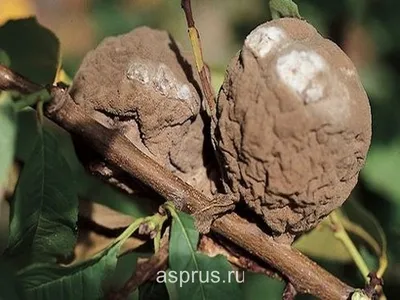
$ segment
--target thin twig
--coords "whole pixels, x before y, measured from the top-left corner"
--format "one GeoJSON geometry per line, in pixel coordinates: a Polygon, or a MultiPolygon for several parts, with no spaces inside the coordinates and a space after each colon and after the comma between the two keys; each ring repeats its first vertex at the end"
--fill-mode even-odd
{"type": "Polygon", "coordinates": [[[353,234],[359,237],[369,245],[373,250],[377,256],[379,261],[379,267],[376,274],[379,278],[382,278],[385,271],[387,269],[388,263],[387,255],[385,246],[380,247],[377,241],[365,230],[360,226],[351,222],[352,221],[343,218],[342,222],[344,229],[353,234]]]}
{"type": "Polygon", "coordinates": [[[297,294],[297,292],[294,286],[289,282],[288,282],[285,287],[284,292],[283,290],[282,300],[294,300],[297,294]]]}
{"type": "Polygon", "coordinates": [[[24,77],[12,71],[5,66],[0,64],[0,90],[6,91],[7,90],[15,90],[23,94],[27,94],[43,89],[43,86],[32,82],[28,80],[24,77]]]}
{"type": "Polygon", "coordinates": [[[344,228],[342,223],[336,211],[334,211],[329,215],[331,221],[333,225],[332,227],[334,232],[334,236],[339,240],[340,240],[347,250],[360,271],[367,283],[368,281],[368,275],[370,272],[363,258],[344,228]]]}
{"type": "Polygon", "coordinates": [[[341,223],[346,231],[361,238],[365,243],[369,245],[378,257],[382,255],[382,251],[377,241],[372,237],[370,233],[368,233],[365,229],[358,225],[346,219],[342,219],[341,223]]]}
{"type": "Polygon", "coordinates": [[[386,299],[386,296],[384,295],[382,287],[383,287],[383,279],[379,277],[374,273],[369,273],[371,274],[368,274],[369,281],[366,285],[364,289],[364,291],[370,299],[377,299],[381,300],[386,299]],[[376,298],[373,297],[377,296],[376,297],[376,298]]]}
{"type": "Polygon", "coordinates": [[[197,71],[198,71],[204,95],[207,113],[211,119],[215,108],[215,99],[213,90],[204,61],[203,56],[200,37],[198,30],[195,26],[195,22],[193,16],[190,0],[181,0],[181,6],[184,11],[187,23],[189,36],[195,58],[197,71]]]}

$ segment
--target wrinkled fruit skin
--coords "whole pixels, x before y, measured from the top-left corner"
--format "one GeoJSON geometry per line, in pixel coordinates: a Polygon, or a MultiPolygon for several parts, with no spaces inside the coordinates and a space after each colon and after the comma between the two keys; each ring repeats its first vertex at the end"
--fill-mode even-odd
{"type": "Polygon", "coordinates": [[[219,93],[216,116],[217,122],[214,134],[214,141],[224,172],[224,184],[230,193],[235,193],[254,211],[261,216],[274,235],[301,233],[313,227],[324,217],[346,200],[357,182],[359,171],[363,167],[371,137],[371,116],[369,102],[353,64],[337,45],[324,38],[307,22],[296,19],[280,19],[260,25],[247,37],[242,50],[233,60],[228,68],[224,83],[219,93]]]}
{"type": "Polygon", "coordinates": [[[212,185],[208,177],[204,152],[204,124],[200,114],[201,96],[195,70],[190,62],[167,32],[140,26],[129,33],[104,39],[97,48],[89,52],[85,57],[75,77],[69,92],[73,100],[83,110],[105,126],[116,130],[125,135],[141,151],[175,174],[207,195],[211,193],[212,185]]]}

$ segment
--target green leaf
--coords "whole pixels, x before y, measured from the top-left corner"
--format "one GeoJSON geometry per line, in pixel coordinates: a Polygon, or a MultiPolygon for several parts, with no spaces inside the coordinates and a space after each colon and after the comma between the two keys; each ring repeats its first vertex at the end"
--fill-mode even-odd
{"type": "Polygon", "coordinates": [[[18,300],[22,297],[18,296],[19,286],[16,280],[14,272],[12,268],[13,267],[1,258],[0,259],[0,300],[18,300]]]}
{"type": "MultiPolygon", "coordinates": [[[[74,146],[70,134],[54,123],[46,119],[44,123],[45,128],[55,136],[59,145],[59,150],[66,160],[73,173],[78,194],[81,197],[107,206],[113,209],[138,218],[148,215],[157,210],[156,202],[138,196],[134,196],[134,201],[132,201],[132,197],[121,192],[98,178],[93,176],[86,171],[76,156],[74,146]]],[[[18,113],[18,128],[23,128],[17,132],[17,142],[16,155],[19,160],[27,161],[38,137],[38,132],[36,124],[36,112],[32,109],[26,109],[18,113]]]]}
{"type": "Polygon", "coordinates": [[[8,67],[9,67],[10,63],[10,59],[7,54],[4,50],[0,49],[0,65],[4,65],[8,67]]]}
{"type": "Polygon", "coordinates": [[[125,283],[130,277],[134,272],[136,268],[137,262],[139,255],[138,253],[133,252],[120,256],[118,259],[117,265],[113,276],[108,284],[109,285],[111,289],[116,290],[122,288],[125,283]]]}
{"type": "Polygon", "coordinates": [[[17,113],[17,127],[21,129],[17,131],[16,156],[16,158],[24,163],[28,160],[30,156],[38,138],[38,131],[36,113],[34,109],[28,108],[21,111],[17,113]]]}
{"type": "Polygon", "coordinates": [[[244,278],[245,278],[244,283],[240,286],[243,292],[243,299],[246,300],[278,300],[282,299],[282,296],[285,285],[284,282],[271,278],[267,277],[266,275],[249,272],[246,272],[244,278]]]}
{"type": "MultiPolygon", "coordinates": [[[[106,282],[106,290],[112,290],[114,291],[122,288],[127,281],[132,275],[135,271],[138,257],[147,257],[151,256],[151,253],[144,253],[132,252],[123,255],[119,257],[113,276],[106,282]]],[[[139,294],[138,290],[136,290],[130,294],[127,299],[130,300],[139,299],[139,294]]]]}
{"type": "Polygon", "coordinates": [[[368,270],[370,270],[374,272],[379,268],[379,262],[376,255],[371,251],[367,248],[365,246],[361,245],[359,248],[359,252],[368,268],[368,270]]]}
{"type": "Polygon", "coordinates": [[[14,156],[15,143],[16,135],[16,114],[13,103],[8,93],[4,92],[0,92],[0,136],[1,134],[0,143],[0,198],[2,198],[1,190],[8,177],[9,168],[11,167],[14,156]]]}
{"type": "MultiPolygon", "coordinates": [[[[356,201],[352,198],[351,201],[347,201],[341,209],[342,213],[346,216],[343,218],[343,222],[346,229],[349,228],[349,221],[354,224],[356,224],[362,228],[366,232],[376,241],[376,245],[370,247],[375,251],[385,252],[387,247],[387,243],[386,238],[384,232],[379,223],[372,214],[356,201]]],[[[357,227],[353,230],[347,230],[352,234],[357,234],[357,227]]],[[[371,243],[367,242],[367,244],[373,244],[371,243]]],[[[358,237],[362,238],[359,234],[358,237]]]]}
{"type": "Polygon", "coordinates": [[[0,48],[4,50],[8,55],[11,61],[10,68],[15,71],[25,76],[34,82],[41,84],[50,84],[54,81],[60,60],[60,46],[56,35],[46,28],[40,25],[34,17],[29,18],[9,21],[0,28],[0,39],[1,43],[0,48]]]}
{"type": "Polygon", "coordinates": [[[78,208],[78,202],[76,193],[74,189],[73,176],[57,145],[56,139],[45,129],[38,137],[30,157],[26,162],[19,179],[11,209],[10,236],[7,251],[7,255],[16,259],[20,258],[19,264],[29,263],[29,261],[44,262],[55,261],[58,256],[66,256],[72,252],[76,239],[76,227],[78,208]]]}
{"type": "Polygon", "coordinates": [[[66,299],[101,299],[103,294],[104,286],[103,284],[107,284],[114,273],[117,263],[117,258],[121,247],[125,242],[138,228],[144,219],[138,219],[133,222],[115,241],[104,250],[97,254],[91,260],[67,267],[63,267],[53,264],[44,263],[31,265],[19,271],[17,275],[20,282],[28,299],[36,299],[40,300],[49,299],[55,299],[61,295],[66,299]]]}
{"type": "Polygon", "coordinates": [[[171,280],[170,272],[176,272],[169,269],[167,269],[166,272],[166,276],[165,285],[167,289],[168,295],[170,300],[174,300],[178,299],[179,295],[177,289],[178,289],[177,285],[173,283],[173,280],[171,280]]]}
{"type": "MultiPolygon", "coordinates": [[[[353,241],[357,244],[367,244],[379,259],[382,267],[381,272],[385,269],[387,261],[386,250],[387,252],[387,244],[385,235],[383,230],[373,215],[353,199],[349,199],[338,211],[338,215],[346,231],[350,234],[353,241]]],[[[352,261],[350,254],[341,241],[335,238],[333,233],[329,226],[329,219],[325,219],[321,224],[310,232],[303,235],[294,243],[294,247],[313,258],[330,260],[344,263],[352,261]]]]}
{"type": "Polygon", "coordinates": [[[49,300],[61,298],[65,299],[83,299],[87,300],[94,299],[101,299],[103,293],[102,284],[107,278],[113,274],[117,261],[117,256],[120,250],[120,247],[124,241],[117,243],[91,260],[71,267],[61,267],[56,265],[44,264],[35,264],[21,271],[18,275],[18,279],[24,289],[27,299],[34,300],[49,300]]]}
{"type": "Polygon", "coordinates": [[[164,283],[158,283],[155,281],[151,281],[143,284],[139,287],[139,300],[156,300],[160,299],[165,300],[169,300],[167,299],[174,300],[169,298],[168,293],[166,287],[164,283]]]}
{"type": "Polygon", "coordinates": [[[177,212],[175,217],[173,215],[172,229],[170,242],[171,246],[177,250],[178,252],[182,252],[188,258],[195,260],[194,254],[196,254],[197,245],[199,238],[199,233],[195,227],[193,217],[187,214],[181,212],[177,212]],[[178,243],[182,248],[177,247],[178,243]]]}
{"type": "Polygon", "coordinates": [[[283,17],[288,17],[301,18],[298,8],[297,4],[291,0],[270,0],[269,3],[271,15],[273,19],[277,19],[283,17]]]}
{"type": "Polygon", "coordinates": [[[168,281],[174,280],[177,287],[176,291],[178,295],[178,299],[208,299],[242,299],[238,281],[241,279],[237,276],[241,272],[235,273],[226,258],[220,255],[213,257],[209,257],[196,251],[199,235],[195,227],[193,218],[186,214],[179,212],[173,212],[173,217],[169,249],[169,262],[170,270],[168,273],[168,281]]]}
{"type": "Polygon", "coordinates": [[[364,244],[368,245],[378,258],[379,264],[378,276],[382,276],[387,264],[387,242],[385,234],[379,223],[373,215],[356,201],[352,200],[353,201],[346,201],[345,205],[341,207],[341,211],[344,215],[342,221],[345,228],[351,235],[364,244]]]}
{"type": "Polygon", "coordinates": [[[299,239],[297,239],[293,246],[303,253],[313,258],[318,259],[322,259],[332,261],[340,262],[344,263],[352,261],[352,258],[345,247],[341,241],[334,237],[334,233],[332,231],[329,227],[329,220],[325,219],[315,228],[311,231],[302,235],[299,239]]]}

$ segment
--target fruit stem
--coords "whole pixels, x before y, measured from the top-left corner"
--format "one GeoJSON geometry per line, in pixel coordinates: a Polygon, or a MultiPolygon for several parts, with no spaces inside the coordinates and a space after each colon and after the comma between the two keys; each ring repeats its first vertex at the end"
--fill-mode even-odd
{"type": "Polygon", "coordinates": [[[195,58],[196,66],[201,82],[203,95],[205,100],[204,103],[206,111],[209,117],[212,118],[212,113],[215,107],[215,99],[211,83],[209,72],[207,67],[204,62],[202,51],[200,36],[195,24],[192,12],[191,4],[191,0],[181,0],[181,6],[184,11],[187,23],[189,36],[193,52],[195,58]]]}
{"type": "Polygon", "coordinates": [[[341,241],[347,250],[366,281],[368,284],[369,280],[368,275],[370,272],[363,258],[353,242],[350,238],[345,229],[343,225],[339,216],[335,210],[329,215],[332,226],[334,232],[334,236],[341,241]]]}

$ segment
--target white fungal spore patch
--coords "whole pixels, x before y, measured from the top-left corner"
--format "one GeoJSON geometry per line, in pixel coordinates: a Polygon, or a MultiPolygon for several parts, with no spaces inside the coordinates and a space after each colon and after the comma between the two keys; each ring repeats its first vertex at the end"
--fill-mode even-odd
{"type": "Polygon", "coordinates": [[[130,64],[130,65],[127,72],[127,78],[130,79],[135,79],[141,82],[141,83],[145,84],[149,83],[151,74],[148,73],[153,73],[153,70],[149,70],[149,68],[147,64],[140,62],[134,62],[130,64]]]}
{"type": "Polygon", "coordinates": [[[354,70],[347,68],[342,67],[341,69],[340,67],[340,72],[341,70],[343,74],[344,72],[344,74],[349,77],[353,77],[357,75],[355,70],[354,70]]]}
{"type": "Polygon", "coordinates": [[[306,104],[318,101],[323,97],[325,86],[324,82],[319,82],[316,77],[327,68],[325,61],[320,55],[312,51],[299,51],[295,50],[278,58],[276,66],[277,73],[282,81],[289,87],[301,96],[306,104]]]}
{"type": "Polygon", "coordinates": [[[189,100],[191,96],[191,92],[189,86],[185,84],[183,84],[178,90],[177,95],[179,99],[184,100],[189,100]]]}
{"type": "Polygon", "coordinates": [[[245,44],[253,53],[256,57],[260,57],[262,58],[266,56],[272,49],[277,47],[286,37],[286,33],[281,28],[275,27],[268,27],[262,26],[255,29],[246,37],[245,44]]]}
{"type": "Polygon", "coordinates": [[[130,80],[135,80],[145,85],[151,86],[151,87],[162,95],[167,97],[186,101],[191,99],[193,95],[189,86],[186,84],[179,82],[170,68],[166,65],[162,63],[160,64],[156,64],[151,61],[144,60],[142,61],[135,61],[130,64],[126,73],[126,77],[130,80]]]}
{"type": "Polygon", "coordinates": [[[173,73],[172,72],[166,65],[162,64],[160,64],[154,79],[153,82],[156,90],[160,92],[163,95],[167,96],[170,94],[174,94],[170,92],[176,88],[176,80],[173,73]]]}

